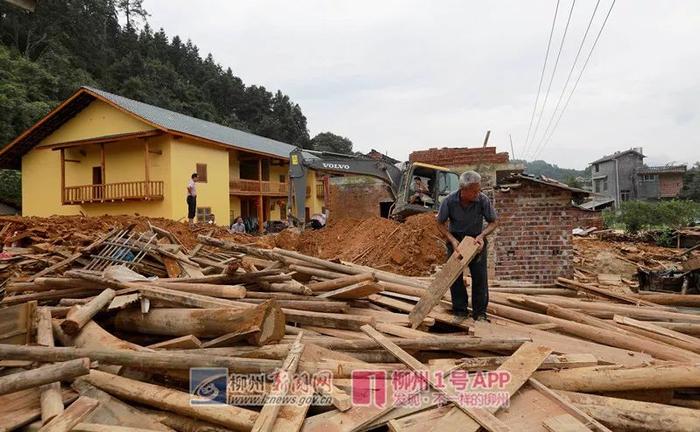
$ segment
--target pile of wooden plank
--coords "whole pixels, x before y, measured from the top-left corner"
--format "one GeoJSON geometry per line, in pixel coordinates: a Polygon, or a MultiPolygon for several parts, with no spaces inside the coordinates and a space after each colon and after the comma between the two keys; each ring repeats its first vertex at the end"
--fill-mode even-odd
{"type": "Polygon", "coordinates": [[[263,249],[202,235],[192,250],[185,249],[171,233],[153,228],[154,242],[131,241],[129,257],[103,251],[113,243],[110,236],[91,239],[97,245],[70,262],[40,274],[19,274],[5,285],[9,295],[0,303],[0,430],[81,431],[361,431],[387,428],[392,431],[697,431],[700,423],[700,314],[675,306],[680,295],[653,298],[579,280],[560,279],[557,287],[495,282],[490,295],[489,323],[457,318],[450,313],[449,286],[476,252],[467,241],[433,278],[413,278],[351,263],[325,260],[282,249],[263,249]],[[192,383],[200,368],[224,368],[230,375],[223,405],[214,403],[222,396],[216,380],[192,383]],[[261,378],[258,386],[240,386],[243,378],[261,378]],[[134,265],[141,250],[147,258],[147,266],[134,265]],[[289,396],[295,403],[274,403],[289,396]]]}

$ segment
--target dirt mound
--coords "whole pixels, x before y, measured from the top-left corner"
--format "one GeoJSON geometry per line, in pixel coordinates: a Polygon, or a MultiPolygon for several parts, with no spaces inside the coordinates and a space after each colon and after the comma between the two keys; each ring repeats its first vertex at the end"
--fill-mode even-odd
{"type": "Polygon", "coordinates": [[[333,221],[325,228],[320,230],[307,230],[300,234],[296,231],[286,230],[276,235],[276,243],[278,247],[297,250],[303,253],[326,259],[339,259],[407,275],[427,275],[431,273],[434,265],[442,263],[445,258],[444,242],[436,226],[433,213],[409,217],[404,224],[378,217],[371,217],[363,219],[344,218],[333,221]]]}

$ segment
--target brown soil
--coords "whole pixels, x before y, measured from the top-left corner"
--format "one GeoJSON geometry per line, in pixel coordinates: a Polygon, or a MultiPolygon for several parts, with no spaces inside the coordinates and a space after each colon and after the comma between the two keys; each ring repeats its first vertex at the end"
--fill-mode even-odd
{"type": "Polygon", "coordinates": [[[371,217],[363,219],[344,218],[329,222],[328,226],[320,230],[307,230],[302,233],[292,230],[286,230],[276,235],[276,245],[283,248],[297,250],[303,253],[326,259],[339,259],[411,276],[430,274],[436,264],[442,263],[445,259],[444,241],[436,225],[433,213],[409,217],[404,224],[378,217],[371,217]]]}

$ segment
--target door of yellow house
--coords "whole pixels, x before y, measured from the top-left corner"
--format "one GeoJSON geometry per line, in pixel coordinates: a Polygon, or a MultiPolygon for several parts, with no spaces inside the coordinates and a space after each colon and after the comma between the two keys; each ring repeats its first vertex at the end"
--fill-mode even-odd
{"type": "Polygon", "coordinates": [[[103,192],[102,188],[103,180],[103,175],[101,166],[97,166],[92,168],[92,178],[93,192],[92,197],[96,199],[103,199],[103,192]]]}

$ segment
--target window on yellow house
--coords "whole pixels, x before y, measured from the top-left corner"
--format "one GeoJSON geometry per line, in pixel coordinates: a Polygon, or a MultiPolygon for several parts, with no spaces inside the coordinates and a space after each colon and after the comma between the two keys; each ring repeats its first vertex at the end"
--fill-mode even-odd
{"type": "Polygon", "coordinates": [[[211,216],[211,207],[198,207],[196,210],[196,214],[197,222],[208,222],[211,216]]]}
{"type": "Polygon", "coordinates": [[[198,163],[196,164],[197,182],[206,183],[207,183],[207,164],[198,163]]]}

